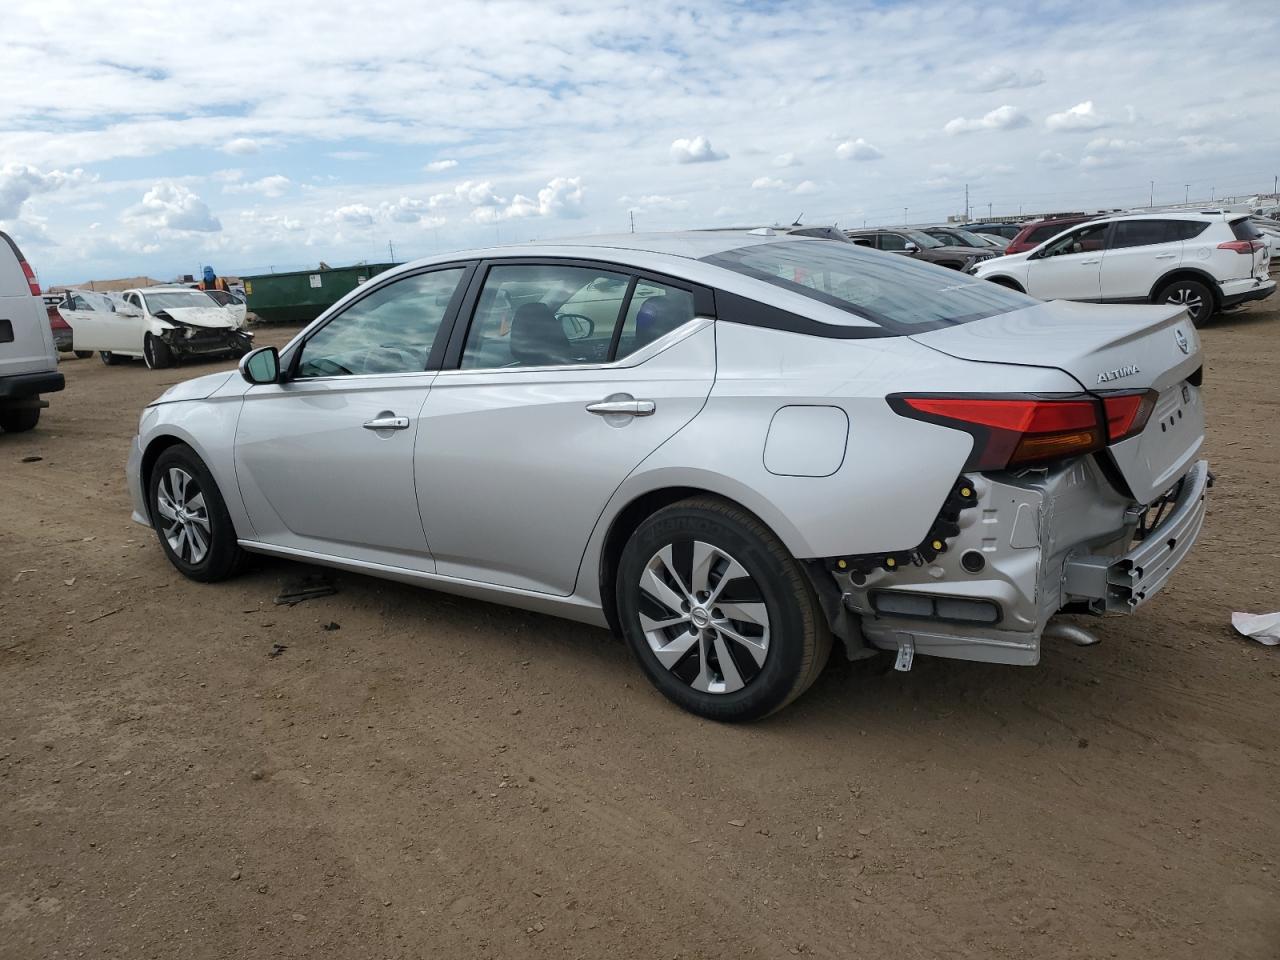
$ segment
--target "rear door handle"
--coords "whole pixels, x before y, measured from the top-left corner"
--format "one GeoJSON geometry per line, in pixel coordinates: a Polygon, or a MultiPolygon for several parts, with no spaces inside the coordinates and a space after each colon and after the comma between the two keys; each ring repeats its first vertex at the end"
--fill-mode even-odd
{"type": "Polygon", "coordinates": [[[1100,263],[1100,259],[1095,259],[1091,260],[1081,261],[1081,265],[1094,265],[1100,263]]]}
{"type": "Polygon", "coordinates": [[[402,430],[407,429],[410,425],[410,418],[391,415],[389,416],[381,416],[367,421],[362,424],[365,429],[378,431],[383,430],[402,430]]]}
{"type": "Polygon", "coordinates": [[[615,415],[640,416],[650,416],[656,412],[656,404],[651,400],[631,400],[604,400],[587,405],[586,410],[591,413],[602,416],[615,415]]]}
{"type": "Polygon", "coordinates": [[[1164,254],[1156,255],[1155,259],[1161,260],[1172,259],[1178,255],[1171,253],[1168,254],[1164,254]]]}

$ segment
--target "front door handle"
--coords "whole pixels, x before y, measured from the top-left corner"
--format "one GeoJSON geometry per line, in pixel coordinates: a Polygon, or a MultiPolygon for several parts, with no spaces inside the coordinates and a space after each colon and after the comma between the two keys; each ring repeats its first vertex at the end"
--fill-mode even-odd
{"type": "Polygon", "coordinates": [[[1081,265],[1094,265],[1100,263],[1100,259],[1091,259],[1093,260],[1080,261],[1081,265]]]}
{"type": "Polygon", "coordinates": [[[620,399],[616,400],[604,400],[587,405],[586,410],[591,413],[603,416],[615,415],[632,416],[650,416],[656,412],[656,404],[651,400],[620,399]]]}
{"type": "Polygon", "coordinates": [[[362,423],[365,429],[377,431],[386,430],[404,430],[410,426],[410,418],[392,415],[383,415],[362,423]]]}
{"type": "Polygon", "coordinates": [[[1164,254],[1156,255],[1155,259],[1159,260],[1174,259],[1178,254],[1168,253],[1170,254],[1164,254]]]}

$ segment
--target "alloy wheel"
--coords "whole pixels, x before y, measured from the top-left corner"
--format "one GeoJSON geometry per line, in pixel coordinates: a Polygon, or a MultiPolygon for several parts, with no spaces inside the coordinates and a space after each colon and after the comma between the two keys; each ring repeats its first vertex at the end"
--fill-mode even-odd
{"type": "Polygon", "coordinates": [[[156,494],[157,510],[163,522],[163,534],[175,556],[193,566],[202,562],[208,553],[212,532],[204,495],[197,479],[180,467],[170,466],[159,480],[156,494]]]}
{"type": "Polygon", "coordinates": [[[641,573],[639,615],[642,631],[655,658],[670,673],[695,690],[713,694],[729,694],[745,688],[759,673],[769,655],[770,623],[767,608],[758,585],[744,567],[724,550],[703,541],[683,541],[665,546],[652,556],[641,573]]]}
{"type": "Polygon", "coordinates": [[[1186,307],[1193,322],[1200,317],[1204,304],[1202,297],[1195,292],[1193,288],[1180,286],[1171,291],[1166,299],[1166,303],[1175,304],[1186,307]]]}

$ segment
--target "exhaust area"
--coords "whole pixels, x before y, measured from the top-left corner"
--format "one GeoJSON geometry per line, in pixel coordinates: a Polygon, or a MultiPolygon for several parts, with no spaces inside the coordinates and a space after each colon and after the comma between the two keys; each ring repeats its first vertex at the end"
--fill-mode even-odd
{"type": "Polygon", "coordinates": [[[1056,622],[1052,622],[1047,625],[1042,634],[1043,638],[1050,638],[1066,640],[1076,646],[1081,647],[1089,647],[1100,643],[1100,638],[1088,630],[1071,624],[1056,622]]]}

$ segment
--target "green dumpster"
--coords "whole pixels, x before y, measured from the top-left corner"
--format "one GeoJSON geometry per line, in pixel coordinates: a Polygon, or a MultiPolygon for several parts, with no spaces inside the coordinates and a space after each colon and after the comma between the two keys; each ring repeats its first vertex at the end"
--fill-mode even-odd
{"type": "Polygon", "coordinates": [[[334,268],[325,266],[312,270],[272,273],[242,277],[246,293],[248,310],[265,322],[280,322],[303,323],[312,321],[341,297],[380,273],[398,265],[393,263],[371,263],[334,268]]]}

